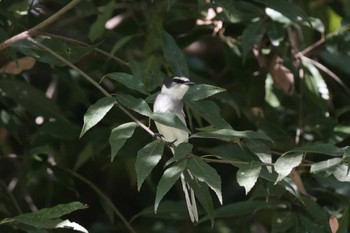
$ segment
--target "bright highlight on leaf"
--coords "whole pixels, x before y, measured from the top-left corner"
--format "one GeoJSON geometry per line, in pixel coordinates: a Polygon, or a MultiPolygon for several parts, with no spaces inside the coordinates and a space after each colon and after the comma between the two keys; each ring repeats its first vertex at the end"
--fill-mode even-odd
{"type": "Polygon", "coordinates": [[[96,103],[90,106],[84,116],[84,124],[80,134],[80,138],[81,137],[90,129],[103,119],[103,118],[110,110],[113,106],[116,100],[112,97],[104,97],[96,102],[96,103]]]}
{"type": "Polygon", "coordinates": [[[247,165],[241,166],[237,172],[237,181],[239,185],[244,187],[247,195],[252,188],[253,188],[259,176],[261,168],[261,165],[258,163],[254,161],[247,165]]]}
{"type": "Polygon", "coordinates": [[[191,135],[191,138],[210,138],[222,140],[226,141],[230,141],[239,138],[261,139],[269,141],[272,141],[268,136],[262,133],[248,130],[246,131],[237,131],[230,129],[223,129],[219,130],[210,132],[201,132],[191,135]]]}
{"type": "Polygon", "coordinates": [[[274,166],[275,171],[278,173],[278,177],[275,183],[275,184],[280,181],[284,178],[289,175],[293,168],[297,166],[302,162],[303,154],[304,153],[288,153],[290,154],[285,154],[278,158],[274,166]]]}
{"type": "Polygon", "coordinates": [[[113,161],[119,150],[122,148],[126,141],[128,139],[133,135],[134,131],[138,125],[134,122],[129,122],[131,123],[127,123],[120,125],[112,130],[109,138],[109,142],[111,149],[111,161],[113,161]]]}
{"type": "Polygon", "coordinates": [[[73,223],[68,220],[63,220],[59,218],[62,216],[78,210],[87,208],[87,206],[79,202],[72,202],[65,204],[60,204],[54,207],[41,209],[35,212],[22,214],[12,218],[8,218],[7,221],[8,223],[15,222],[39,229],[69,228],[75,230],[86,233],[89,232],[85,228],[80,225],[76,223],[73,223]]]}

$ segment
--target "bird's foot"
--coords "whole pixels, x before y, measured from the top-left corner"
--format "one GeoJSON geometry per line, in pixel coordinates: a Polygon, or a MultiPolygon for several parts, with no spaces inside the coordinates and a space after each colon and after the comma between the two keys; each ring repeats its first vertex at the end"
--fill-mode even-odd
{"type": "Polygon", "coordinates": [[[163,140],[164,136],[162,134],[158,133],[154,133],[152,136],[154,139],[163,140]]]}

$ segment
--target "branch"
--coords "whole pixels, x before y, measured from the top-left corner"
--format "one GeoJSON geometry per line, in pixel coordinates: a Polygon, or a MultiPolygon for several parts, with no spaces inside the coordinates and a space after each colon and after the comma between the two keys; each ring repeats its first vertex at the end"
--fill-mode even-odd
{"type": "Polygon", "coordinates": [[[12,45],[12,44],[21,40],[27,39],[29,37],[38,33],[38,31],[39,31],[48,26],[54,22],[61,16],[70,10],[82,0],[72,0],[72,1],[55,13],[48,18],[43,21],[30,29],[16,35],[6,40],[0,44],[0,51],[12,45]]]}
{"type": "MultiPolygon", "coordinates": [[[[44,33],[44,35],[47,35],[56,38],[64,40],[70,42],[86,46],[92,46],[88,44],[75,39],[60,35],[58,35],[50,33],[44,33]]],[[[123,65],[128,67],[130,66],[129,63],[128,63],[121,59],[103,50],[98,48],[94,48],[94,50],[110,58],[123,65]]]]}
{"type": "MultiPolygon", "coordinates": [[[[107,97],[111,97],[111,94],[110,94],[92,78],[79,68],[69,61],[57,53],[46,46],[37,41],[36,41],[32,38],[26,38],[38,47],[46,51],[55,57],[68,66],[75,70],[99,90],[107,97]]],[[[136,123],[152,136],[154,137],[158,136],[153,131],[140,121],[133,115],[123,106],[121,105],[116,101],[115,100],[115,105],[120,109],[127,115],[136,123]]]]}

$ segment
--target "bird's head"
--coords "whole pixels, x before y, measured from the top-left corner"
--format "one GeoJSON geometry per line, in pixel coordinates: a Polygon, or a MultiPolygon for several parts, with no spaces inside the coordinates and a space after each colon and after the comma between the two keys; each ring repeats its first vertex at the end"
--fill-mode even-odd
{"type": "Polygon", "coordinates": [[[185,95],[189,88],[189,86],[194,84],[194,82],[190,81],[188,78],[184,77],[174,77],[165,80],[162,87],[161,93],[168,95],[175,99],[182,99],[184,95],[185,95]]]}

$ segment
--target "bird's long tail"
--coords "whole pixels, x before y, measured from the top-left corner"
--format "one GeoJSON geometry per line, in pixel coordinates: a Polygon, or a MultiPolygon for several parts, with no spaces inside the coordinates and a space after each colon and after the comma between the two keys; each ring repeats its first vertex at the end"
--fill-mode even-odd
{"type": "Polygon", "coordinates": [[[198,212],[195,198],[194,191],[190,186],[185,180],[184,174],[182,173],[180,177],[181,177],[182,188],[183,188],[184,193],[187,207],[190,218],[193,223],[196,222],[198,222],[199,218],[198,217],[198,212]]]}

